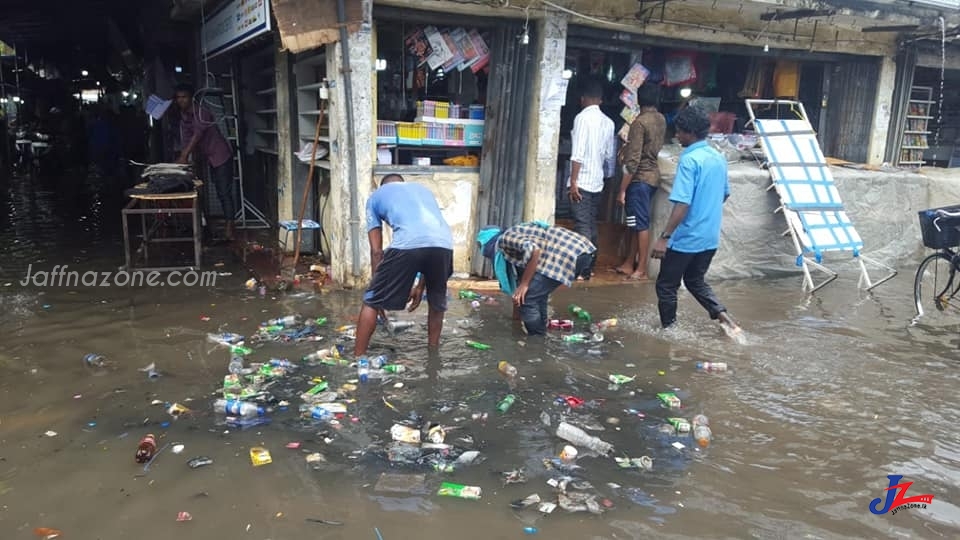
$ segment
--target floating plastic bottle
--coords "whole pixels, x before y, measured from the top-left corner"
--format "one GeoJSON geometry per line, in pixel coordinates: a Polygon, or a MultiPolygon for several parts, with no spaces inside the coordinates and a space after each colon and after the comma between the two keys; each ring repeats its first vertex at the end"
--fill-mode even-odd
{"type": "Polygon", "coordinates": [[[489,350],[492,346],[485,344],[479,342],[467,340],[466,345],[475,349],[482,350],[489,350]]]}
{"type": "Polygon", "coordinates": [[[140,442],[135,457],[136,463],[145,463],[151,460],[156,453],[157,447],[155,437],[153,434],[147,434],[140,442]]]}
{"type": "Polygon", "coordinates": [[[334,418],[340,414],[345,414],[347,410],[345,405],[341,403],[334,402],[330,403],[323,403],[315,405],[309,409],[310,415],[313,419],[322,420],[329,420],[334,418]]]}
{"type": "Polygon", "coordinates": [[[360,383],[365,383],[368,381],[370,370],[370,364],[369,360],[365,357],[361,357],[357,363],[357,372],[360,383]]]}
{"type": "Polygon", "coordinates": [[[207,340],[210,342],[228,346],[231,345],[235,345],[244,341],[244,337],[238,334],[226,332],[224,333],[213,333],[207,334],[207,340]]]}
{"type": "Polygon", "coordinates": [[[388,358],[384,355],[379,355],[370,359],[370,369],[381,369],[389,363],[388,358]]]}
{"type": "Polygon", "coordinates": [[[657,397],[661,402],[664,406],[670,409],[677,409],[681,408],[682,404],[681,400],[672,392],[665,392],[663,393],[658,393],[657,397]]]}
{"type": "Polygon", "coordinates": [[[214,405],[215,412],[221,414],[226,414],[232,416],[240,416],[244,417],[263,416],[266,411],[261,407],[253,403],[242,401],[223,399],[218,399],[214,405]]]}
{"type": "Polygon", "coordinates": [[[518,373],[517,368],[506,361],[500,361],[498,364],[498,369],[500,373],[508,377],[516,377],[518,373]]]}
{"type": "Polygon", "coordinates": [[[308,320],[306,324],[312,326],[321,326],[327,323],[328,319],[325,317],[318,317],[320,318],[316,318],[308,320]]]}
{"type": "Polygon", "coordinates": [[[230,361],[228,365],[228,372],[234,375],[238,375],[242,374],[244,370],[244,366],[243,359],[239,356],[232,356],[230,361]]]}
{"type": "Polygon", "coordinates": [[[593,341],[592,335],[585,333],[577,333],[575,334],[571,334],[563,335],[562,338],[563,341],[569,343],[584,343],[588,342],[593,341]]]}
{"type": "Polygon", "coordinates": [[[588,312],[581,307],[574,304],[568,306],[569,312],[582,321],[587,322],[591,322],[592,318],[589,312],[588,312]]]}
{"type": "Polygon", "coordinates": [[[382,371],[386,373],[396,374],[400,373],[405,372],[405,366],[400,364],[390,364],[383,366],[382,371]]]}
{"type": "Polygon", "coordinates": [[[696,362],[696,368],[698,371],[713,372],[726,372],[728,369],[728,364],[724,362],[696,362]]]}
{"type": "Polygon", "coordinates": [[[300,323],[303,317],[299,315],[290,315],[288,316],[272,319],[264,323],[263,326],[278,326],[289,327],[294,326],[300,323]]]}
{"type": "Polygon", "coordinates": [[[482,495],[482,490],[480,487],[472,486],[467,486],[453,483],[443,482],[438,490],[437,495],[442,496],[448,496],[466,499],[479,500],[482,495]]]}
{"type": "Polygon", "coordinates": [[[482,295],[473,291],[467,290],[460,290],[459,293],[459,298],[462,299],[477,300],[482,298],[482,295]]]}
{"type": "Polygon", "coordinates": [[[614,318],[609,318],[595,324],[591,326],[592,333],[599,333],[605,331],[618,325],[618,319],[614,318]]]}
{"type": "Polygon", "coordinates": [[[591,436],[579,428],[570,424],[562,421],[558,426],[556,436],[571,443],[576,446],[587,448],[599,454],[607,455],[614,450],[612,445],[596,437],[591,436]]]}
{"type": "Polygon", "coordinates": [[[94,353],[90,353],[85,355],[83,359],[85,365],[89,367],[100,368],[104,367],[106,360],[105,356],[98,354],[94,353]]]}
{"type": "Polygon", "coordinates": [[[693,436],[700,447],[707,448],[710,444],[712,440],[712,432],[709,426],[709,419],[704,415],[700,414],[693,418],[693,436]]]}
{"type": "Polygon", "coordinates": [[[515,402],[516,398],[513,394],[508,394],[504,399],[499,402],[497,406],[497,410],[502,414],[504,414],[509,411],[509,410],[515,402]]]}
{"type": "Polygon", "coordinates": [[[398,320],[396,321],[390,321],[387,323],[387,327],[390,332],[394,333],[408,329],[416,326],[416,322],[412,321],[402,320],[398,320]]]}
{"type": "Polygon", "coordinates": [[[321,349],[307,355],[301,359],[305,362],[320,361],[332,358],[337,359],[341,357],[342,350],[342,346],[337,345],[327,349],[321,349]]]}

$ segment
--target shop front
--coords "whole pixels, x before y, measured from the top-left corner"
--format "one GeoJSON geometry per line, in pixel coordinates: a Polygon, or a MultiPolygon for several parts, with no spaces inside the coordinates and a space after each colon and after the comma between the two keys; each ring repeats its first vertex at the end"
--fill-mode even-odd
{"type": "MultiPolygon", "coordinates": [[[[529,92],[532,76],[528,48],[516,38],[524,31],[509,20],[457,16],[415,10],[378,7],[374,9],[375,42],[376,134],[375,146],[376,160],[371,174],[374,188],[388,174],[401,174],[406,181],[424,184],[435,194],[454,235],[454,272],[463,276],[482,270],[482,260],[475,255],[473,238],[478,227],[488,224],[506,225],[522,219],[525,189],[525,157],[528,115],[520,99],[529,92]]],[[[533,30],[527,29],[528,41],[533,30]]]]}
{"type": "MultiPolygon", "coordinates": [[[[652,84],[660,86],[660,111],[668,121],[665,143],[659,157],[667,191],[681,148],[675,138],[673,120],[679,110],[693,104],[706,109],[711,115],[711,139],[714,146],[734,157],[757,143],[745,104],[746,99],[784,99],[802,102],[812,126],[818,132],[825,156],[861,163],[867,161],[880,61],[873,58],[729,45],[718,45],[623,34],[612,40],[593,28],[571,26],[567,42],[564,76],[569,77],[570,87],[562,112],[556,183],[556,212],[558,223],[573,227],[566,187],[569,171],[571,132],[575,116],[580,112],[579,91],[585,81],[601,81],[605,88],[601,110],[614,121],[618,150],[625,143],[629,125],[637,113],[636,90],[642,85],[652,84]]],[[[613,178],[607,179],[600,214],[599,269],[617,264],[623,251],[623,209],[616,203],[621,179],[619,170],[613,178]]],[[[801,113],[795,109],[772,106],[759,112],[761,116],[791,118],[801,113]]]]}

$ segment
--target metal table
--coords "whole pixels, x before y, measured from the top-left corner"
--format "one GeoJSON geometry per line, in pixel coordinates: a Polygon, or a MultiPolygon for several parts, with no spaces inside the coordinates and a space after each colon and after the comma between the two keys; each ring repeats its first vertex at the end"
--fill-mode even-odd
{"type": "Polygon", "coordinates": [[[148,194],[132,195],[130,201],[122,210],[124,248],[127,270],[159,271],[169,271],[198,269],[201,264],[201,227],[197,188],[203,183],[195,181],[195,190],[191,192],[160,194],[148,194]],[[181,243],[192,242],[194,249],[194,266],[149,266],[149,248],[151,244],[181,243]],[[165,237],[160,232],[173,216],[189,215],[193,236],[165,237]],[[135,253],[131,252],[129,221],[130,216],[140,216],[140,244],[135,253]],[[144,267],[134,267],[134,258],[139,259],[141,254],[143,258],[144,267]]]}

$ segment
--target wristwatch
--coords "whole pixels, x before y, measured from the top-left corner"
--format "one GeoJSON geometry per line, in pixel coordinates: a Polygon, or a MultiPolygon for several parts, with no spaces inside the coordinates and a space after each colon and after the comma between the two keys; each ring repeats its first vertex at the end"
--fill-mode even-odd
{"type": "Polygon", "coordinates": [[[665,231],[660,234],[660,238],[663,239],[669,239],[671,236],[671,234],[667,234],[665,231]]]}

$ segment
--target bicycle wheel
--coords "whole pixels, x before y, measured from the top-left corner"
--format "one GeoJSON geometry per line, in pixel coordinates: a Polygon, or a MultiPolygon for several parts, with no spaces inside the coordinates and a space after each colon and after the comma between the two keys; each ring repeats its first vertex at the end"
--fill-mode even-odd
{"type": "Polygon", "coordinates": [[[928,256],[920,263],[915,277],[914,290],[915,305],[918,317],[923,315],[925,322],[928,318],[933,319],[945,314],[953,316],[960,314],[960,299],[955,299],[960,289],[960,280],[957,276],[957,268],[953,263],[951,255],[943,252],[939,252],[928,256]]]}

